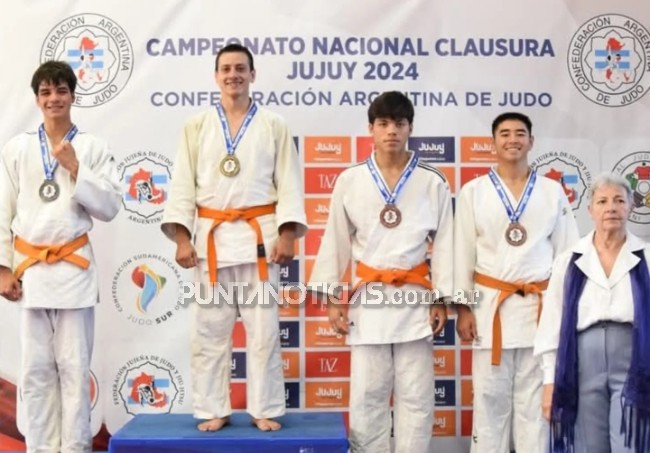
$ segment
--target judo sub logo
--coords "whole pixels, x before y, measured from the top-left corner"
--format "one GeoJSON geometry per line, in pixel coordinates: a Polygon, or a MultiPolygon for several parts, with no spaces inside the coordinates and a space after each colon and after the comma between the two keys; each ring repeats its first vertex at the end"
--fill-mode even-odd
{"type": "Polygon", "coordinates": [[[172,362],[160,357],[144,355],[134,358],[121,367],[114,380],[113,389],[113,405],[122,406],[130,415],[170,413],[176,405],[182,405],[185,397],[184,378],[172,362]]]}
{"type": "Polygon", "coordinates": [[[179,268],[170,259],[156,254],[142,253],[127,259],[120,265],[113,278],[112,285],[112,293],[113,305],[118,312],[123,313],[132,324],[139,326],[147,326],[160,325],[169,320],[174,318],[174,313],[181,308],[183,301],[182,296],[177,290],[181,283],[181,276],[179,268]],[[175,305],[170,304],[175,300],[175,305]]]}
{"type": "Polygon", "coordinates": [[[127,34],[118,23],[108,17],[97,14],[77,14],[63,19],[53,27],[44,39],[40,54],[40,62],[54,60],[65,61],[73,68],[78,80],[76,92],[75,106],[94,107],[99,106],[115,98],[123,89],[131,76],[134,60],[132,46],[127,34]]]}

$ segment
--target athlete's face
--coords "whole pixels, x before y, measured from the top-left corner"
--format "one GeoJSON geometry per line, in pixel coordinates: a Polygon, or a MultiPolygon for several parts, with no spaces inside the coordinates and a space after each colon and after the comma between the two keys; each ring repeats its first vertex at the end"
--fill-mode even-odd
{"type": "Polygon", "coordinates": [[[529,131],[524,123],[518,120],[505,120],[499,124],[494,133],[493,140],[494,148],[499,162],[510,163],[514,163],[527,160],[528,153],[532,147],[534,142],[534,137],[530,135],[529,131]]]}
{"type": "Polygon", "coordinates": [[[243,52],[228,52],[220,55],[217,69],[215,76],[216,81],[221,90],[222,95],[234,97],[244,96],[248,97],[250,84],[254,82],[255,78],[255,71],[250,69],[250,64],[247,55],[243,52]]]}
{"type": "Polygon", "coordinates": [[[373,138],[376,152],[385,153],[391,153],[402,152],[406,150],[406,145],[409,137],[412,131],[412,125],[405,119],[376,118],[373,123],[369,124],[369,131],[373,138]]]}
{"type": "Polygon", "coordinates": [[[69,119],[71,107],[74,100],[74,95],[70,90],[68,86],[65,82],[60,82],[57,86],[51,82],[43,81],[39,86],[36,98],[36,102],[42,112],[45,119],[55,120],[60,119],[69,119]]]}

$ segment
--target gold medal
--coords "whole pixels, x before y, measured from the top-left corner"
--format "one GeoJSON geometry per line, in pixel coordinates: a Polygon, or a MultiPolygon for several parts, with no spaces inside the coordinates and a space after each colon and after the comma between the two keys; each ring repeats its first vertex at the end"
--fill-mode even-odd
{"type": "Polygon", "coordinates": [[[526,241],[527,237],[527,233],[525,228],[521,224],[517,223],[511,223],[506,230],[505,237],[508,243],[513,246],[519,246],[523,245],[526,241]]]}
{"type": "Polygon", "coordinates": [[[228,177],[232,177],[238,174],[240,170],[240,165],[239,161],[235,155],[229,155],[222,159],[220,166],[220,170],[223,175],[228,177]]]}
{"type": "Polygon", "coordinates": [[[393,204],[387,204],[382,210],[380,214],[380,221],[383,226],[387,228],[394,228],[398,226],[401,222],[401,213],[399,209],[393,204]]]}

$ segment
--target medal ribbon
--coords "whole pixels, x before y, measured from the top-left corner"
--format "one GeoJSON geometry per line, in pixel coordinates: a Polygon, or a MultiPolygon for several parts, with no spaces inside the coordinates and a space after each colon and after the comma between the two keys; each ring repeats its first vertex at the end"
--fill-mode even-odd
{"type": "Polygon", "coordinates": [[[374,154],[366,161],[372,177],[376,185],[387,204],[394,204],[404,185],[417,165],[418,161],[417,157],[414,152],[411,159],[402,173],[397,183],[393,192],[391,193],[385,183],[379,172],[375,162],[374,154]]]}
{"type": "Polygon", "coordinates": [[[520,217],[523,213],[531,196],[537,175],[535,170],[533,169],[524,190],[524,194],[515,211],[513,208],[505,192],[505,190],[494,169],[492,168],[488,174],[493,184],[494,185],[501,200],[506,209],[511,224],[514,223],[518,223],[520,217]]]}
{"type": "MultiPolygon", "coordinates": [[[[44,127],[44,123],[39,126],[38,133],[40,146],[42,159],[46,180],[51,181],[54,179],[54,173],[58,165],[58,161],[55,159],[50,160],[50,156],[44,127]]],[[[78,132],[78,128],[73,124],[69,131],[66,134],[63,140],[66,141],[71,142],[78,132]]]]}
{"type": "Polygon", "coordinates": [[[257,110],[257,106],[255,102],[252,102],[244,120],[237,133],[234,139],[232,139],[223,107],[220,103],[217,103],[216,108],[222,127],[225,138],[228,157],[234,155],[235,151],[245,132],[253,118],[257,110]]]}

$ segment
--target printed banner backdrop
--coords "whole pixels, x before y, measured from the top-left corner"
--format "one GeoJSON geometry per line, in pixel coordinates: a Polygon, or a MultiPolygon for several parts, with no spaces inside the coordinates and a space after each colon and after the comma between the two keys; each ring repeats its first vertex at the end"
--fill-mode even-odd
{"type": "MultiPolygon", "coordinates": [[[[93,430],[113,433],[137,413],[191,413],[190,345],[191,311],[179,297],[178,284],[193,277],[174,262],[174,245],[163,237],[159,227],[183,124],[188,117],[220,101],[213,76],[214,54],[230,41],[248,45],[254,53],[257,75],[252,98],[288,118],[303,165],[309,234],[299,242],[300,256],[281,272],[285,282],[308,281],[327,217],[330,193],[340,172],[373,152],[367,129],[366,107],[377,94],[387,90],[405,91],[415,104],[416,115],[410,147],[445,173],[455,194],[466,181],[487,172],[494,161],[489,129],[493,117],[506,110],[521,110],[532,117],[536,142],[529,160],[543,174],[561,181],[583,234],[590,229],[586,188],[599,172],[612,171],[625,176],[635,189],[635,205],[629,227],[640,236],[650,238],[650,138],[647,132],[650,95],[650,5],[645,2],[550,0],[544,2],[496,1],[365,0],[350,2],[317,0],[221,1],[29,1],[6,4],[0,17],[0,54],[5,62],[0,90],[4,103],[0,123],[0,144],[21,132],[36,129],[41,119],[28,84],[38,63],[56,58],[70,62],[80,79],[72,118],[81,129],[108,139],[117,160],[124,191],[123,210],[111,224],[96,223],[92,236],[101,271],[101,302],[98,307],[95,354],[93,362],[93,430]],[[137,391],[153,381],[158,385],[146,398],[137,391]]],[[[287,407],[296,411],[348,410],[350,351],[329,327],[324,311],[315,305],[291,305],[282,310],[281,335],[284,351],[287,407]]],[[[431,451],[466,452],[470,441],[472,404],[471,348],[458,341],[453,318],[435,342],[436,403],[431,451]]],[[[19,304],[0,303],[0,451],[20,448],[20,392],[16,387],[19,374],[19,304]]],[[[232,400],[235,408],[244,409],[246,379],[244,330],[238,323],[234,336],[232,400]]]]}

